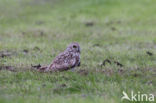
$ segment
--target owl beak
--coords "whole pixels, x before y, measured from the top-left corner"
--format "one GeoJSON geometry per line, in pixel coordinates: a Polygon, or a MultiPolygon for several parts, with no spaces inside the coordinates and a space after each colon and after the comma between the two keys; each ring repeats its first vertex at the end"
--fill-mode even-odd
{"type": "Polygon", "coordinates": [[[81,53],[81,49],[79,48],[78,47],[78,52],[81,53]]]}

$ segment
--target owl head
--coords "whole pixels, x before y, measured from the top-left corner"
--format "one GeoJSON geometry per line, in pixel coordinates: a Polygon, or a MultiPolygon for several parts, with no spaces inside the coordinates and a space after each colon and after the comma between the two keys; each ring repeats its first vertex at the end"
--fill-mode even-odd
{"type": "Polygon", "coordinates": [[[81,52],[80,47],[78,43],[72,43],[67,47],[67,51],[78,53],[80,53],[81,52]]]}

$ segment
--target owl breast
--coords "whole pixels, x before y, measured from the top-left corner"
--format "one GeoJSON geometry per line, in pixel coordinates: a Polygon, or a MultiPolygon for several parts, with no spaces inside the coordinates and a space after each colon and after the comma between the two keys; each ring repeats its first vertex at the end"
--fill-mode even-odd
{"type": "Polygon", "coordinates": [[[70,69],[75,67],[79,65],[80,63],[80,54],[79,53],[69,52],[64,52],[62,53],[57,56],[49,67],[49,70],[54,71],[62,71],[70,69]]]}

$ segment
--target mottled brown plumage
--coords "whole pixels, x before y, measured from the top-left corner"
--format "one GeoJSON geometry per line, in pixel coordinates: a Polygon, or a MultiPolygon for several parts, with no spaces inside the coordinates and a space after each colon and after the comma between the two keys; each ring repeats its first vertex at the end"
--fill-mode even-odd
{"type": "Polygon", "coordinates": [[[50,71],[63,71],[71,69],[77,66],[80,66],[80,47],[78,43],[71,43],[64,52],[61,53],[57,56],[56,57],[49,66],[41,67],[37,70],[47,72],[50,71]]]}

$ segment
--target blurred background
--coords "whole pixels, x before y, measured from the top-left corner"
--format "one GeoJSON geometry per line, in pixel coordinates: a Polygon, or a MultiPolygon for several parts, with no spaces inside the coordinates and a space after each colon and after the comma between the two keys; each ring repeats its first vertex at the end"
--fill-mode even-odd
{"type": "Polygon", "coordinates": [[[80,43],[81,47],[85,53],[82,54],[82,58],[85,60],[93,60],[88,64],[93,66],[98,63],[104,58],[109,57],[113,55],[117,58],[123,60],[128,66],[129,62],[124,61],[127,60],[127,53],[132,56],[133,54],[135,57],[135,52],[139,52],[143,50],[155,48],[156,39],[155,35],[156,17],[156,13],[155,0],[136,0],[138,1],[130,0],[78,0],[80,1],[72,0],[8,0],[0,0],[0,50],[21,51],[26,49],[26,53],[30,49],[32,53],[26,56],[21,53],[17,53],[19,57],[12,60],[8,59],[8,63],[12,62],[14,66],[15,65],[24,65],[32,63],[38,63],[40,62],[48,64],[51,60],[51,58],[58,54],[61,51],[65,49],[68,44],[75,41],[80,43]],[[31,50],[35,48],[42,50],[42,53],[36,54],[39,52],[31,50]],[[46,57],[49,60],[43,60],[42,56],[46,57]],[[136,49],[140,48],[139,51],[136,49]],[[122,54],[120,53],[122,50],[122,54]],[[98,52],[99,56],[97,54],[98,52]]]}

